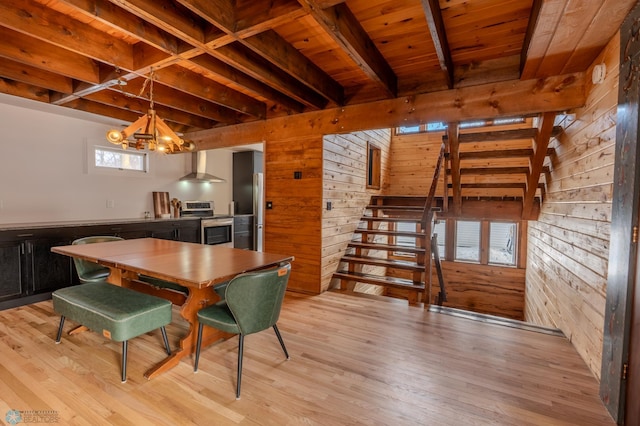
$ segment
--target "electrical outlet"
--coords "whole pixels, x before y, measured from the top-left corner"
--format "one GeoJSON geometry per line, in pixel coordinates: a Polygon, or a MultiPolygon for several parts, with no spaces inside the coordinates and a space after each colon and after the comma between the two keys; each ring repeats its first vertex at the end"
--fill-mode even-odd
{"type": "Polygon", "coordinates": [[[107,200],[106,205],[107,208],[114,208],[115,205],[114,200],[107,200]]]}

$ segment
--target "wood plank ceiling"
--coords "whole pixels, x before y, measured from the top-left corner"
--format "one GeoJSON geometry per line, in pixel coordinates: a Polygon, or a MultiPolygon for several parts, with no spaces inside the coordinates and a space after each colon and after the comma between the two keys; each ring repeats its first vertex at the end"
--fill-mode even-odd
{"type": "MultiPolygon", "coordinates": [[[[149,110],[147,75],[153,70],[155,110],[173,130],[185,133],[326,109],[502,81],[534,79],[585,71],[616,31],[637,0],[141,0],[1,0],[0,13],[0,92],[131,122],[149,110]]],[[[459,197],[465,181],[463,169],[454,172],[453,191],[459,197]]],[[[529,165],[540,173],[545,154],[529,154],[529,165]]],[[[535,178],[527,177],[526,187],[535,188],[535,178]]],[[[458,164],[468,161],[469,154],[461,153],[458,164]]],[[[448,138],[457,143],[455,134],[448,138]]]]}
{"type": "Polygon", "coordinates": [[[177,131],[187,132],[309,111],[517,78],[529,79],[585,70],[615,31],[634,1],[604,0],[581,2],[565,0],[346,0],[30,0],[3,0],[0,5],[0,92],[133,122],[148,109],[147,92],[142,90],[145,78],[153,68],[156,79],[154,94],[158,113],[177,131]]]}

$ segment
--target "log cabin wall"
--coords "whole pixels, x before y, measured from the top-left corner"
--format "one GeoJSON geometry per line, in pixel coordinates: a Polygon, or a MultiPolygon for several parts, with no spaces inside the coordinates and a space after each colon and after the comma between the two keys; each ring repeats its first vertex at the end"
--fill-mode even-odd
{"type": "Polygon", "coordinates": [[[551,177],[538,221],[530,223],[528,239],[528,266],[526,278],[526,301],[525,316],[527,321],[560,328],[571,341],[596,377],[600,377],[608,263],[616,129],[620,37],[614,37],[593,64],[605,63],[607,72],[605,82],[599,85],[587,85],[588,100],[585,107],[574,111],[576,119],[563,121],[564,132],[554,142],[557,156],[553,162],[551,177]]]}
{"type": "MultiPolygon", "coordinates": [[[[330,288],[332,275],[338,268],[340,259],[344,254],[348,243],[352,238],[354,229],[358,226],[359,220],[372,195],[387,193],[389,182],[391,132],[386,129],[339,135],[329,135],[324,137],[324,160],[322,238],[322,271],[320,292],[330,288]],[[379,189],[367,188],[367,143],[373,144],[381,150],[381,184],[379,189]],[[326,209],[329,202],[331,203],[331,210],[326,209]]],[[[381,287],[357,284],[355,291],[379,294],[381,287]]],[[[369,272],[366,268],[363,272],[369,272]]]]}
{"type": "Polygon", "coordinates": [[[269,140],[264,143],[265,173],[265,202],[273,202],[273,209],[265,209],[264,240],[264,251],[269,252],[287,254],[295,256],[288,286],[289,290],[311,293],[320,293],[321,249],[321,230],[323,186],[323,139],[321,135],[275,140],[269,140]],[[301,179],[294,179],[294,172],[301,172],[301,179]]]}

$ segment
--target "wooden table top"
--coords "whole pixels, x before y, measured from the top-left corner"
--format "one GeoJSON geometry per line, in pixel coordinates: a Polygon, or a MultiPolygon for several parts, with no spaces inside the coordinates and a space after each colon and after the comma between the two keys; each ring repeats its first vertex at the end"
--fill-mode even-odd
{"type": "Polygon", "coordinates": [[[52,252],[96,262],[111,267],[147,275],[177,283],[184,286],[202,288],[226,281],[241,273],[277,265],[283,262],[293,261],[293,256],[268,253],[237,249],[215,245],[207,245],[150,238],[137,239],[78,245],[59,246],[51,248],[52,252]]]}

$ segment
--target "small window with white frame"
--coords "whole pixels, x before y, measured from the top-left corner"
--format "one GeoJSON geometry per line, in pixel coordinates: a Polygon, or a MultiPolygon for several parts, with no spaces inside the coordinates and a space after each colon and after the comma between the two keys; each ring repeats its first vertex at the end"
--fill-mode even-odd
{"type": "Polygon", "coordinates": [[[115,148],[100,146],[94,146],[94,166],[97,168],[102,168],[122,170],[141,172],[145,173],[148,172],[148,154],[143,151],[132,151],[115,148]]]}

